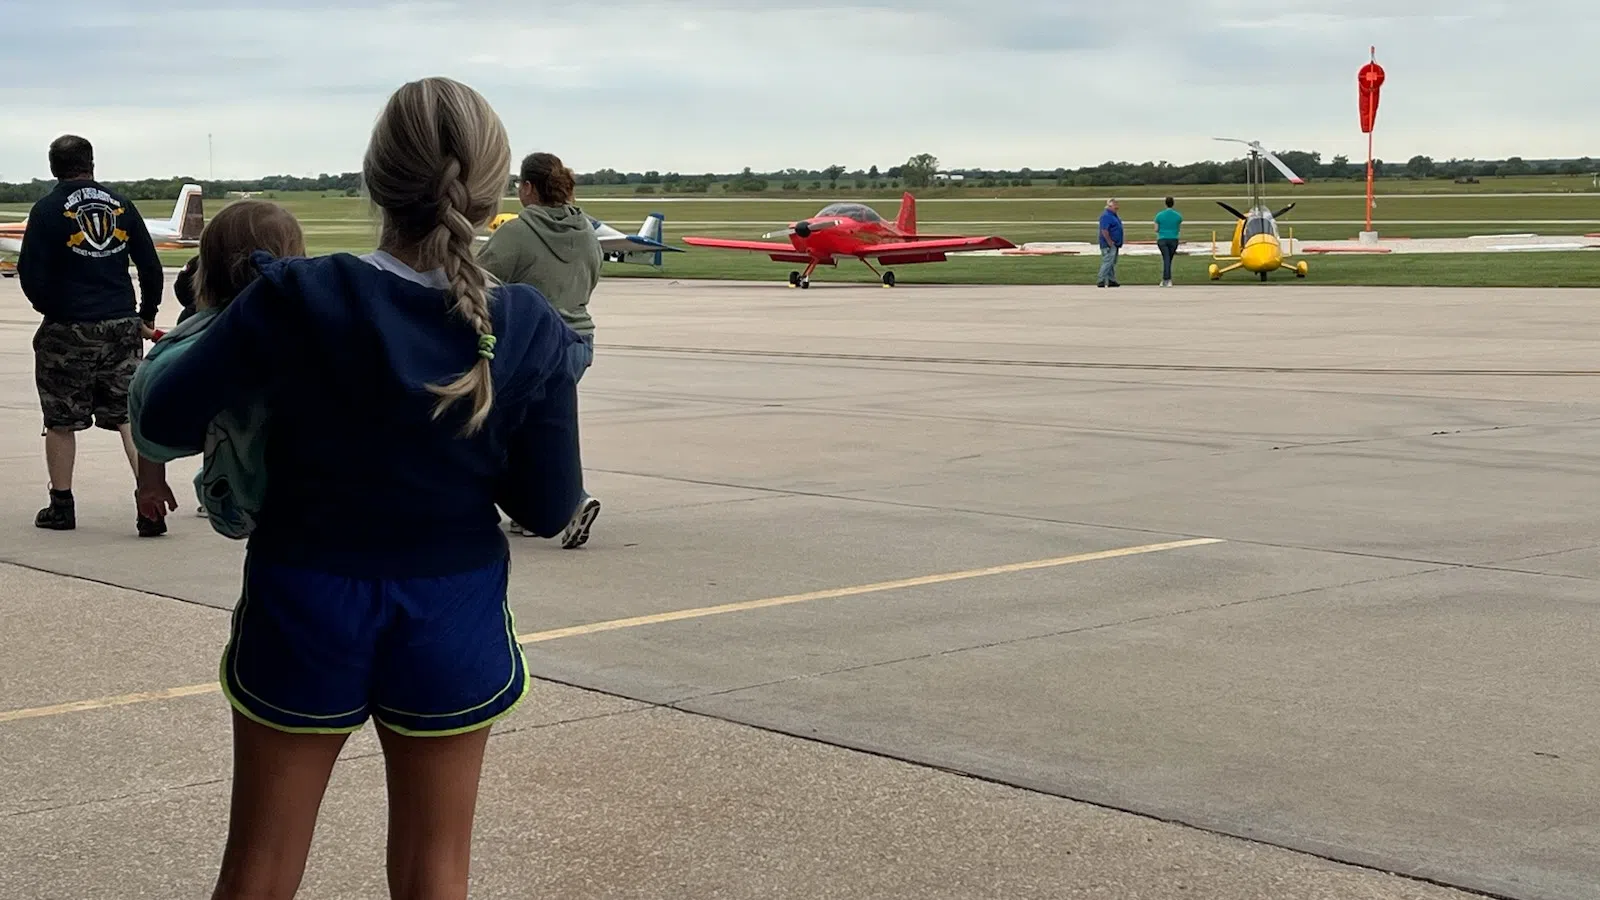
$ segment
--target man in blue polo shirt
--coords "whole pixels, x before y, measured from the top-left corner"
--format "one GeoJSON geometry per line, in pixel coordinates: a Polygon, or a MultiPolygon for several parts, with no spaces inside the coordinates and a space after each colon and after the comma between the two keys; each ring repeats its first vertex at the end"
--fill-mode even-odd
{"type": "Polygon", "coordinates": [[[1118,202],[1114,199],[1109,199],[1099,221],[1099,242],[1102,260],[1097,279],[1097,287],[1121,287],[1115,277],[1115,269],[1120,249],[1124,241],[1123,225],[1118,212],[1118,202]]]}

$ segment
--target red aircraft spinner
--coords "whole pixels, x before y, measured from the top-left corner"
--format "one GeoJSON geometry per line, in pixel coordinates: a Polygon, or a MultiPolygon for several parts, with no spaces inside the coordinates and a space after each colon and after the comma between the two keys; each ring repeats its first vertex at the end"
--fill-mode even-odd
{"type": "Polygon", "coordinates": [[[869,206],[857,203],[837,203],[826,206],[813,217],[793,223],[786,230],[769,233],[763,238],[788,237],[789,244],[687,236],[682,241],[693,246],[764,253],[776,261],[805,264],[805,270],[789,272],[789,286],[808,289],[813,271],[820,265],[837,266],[839,258],[857,258],[882,279],[884,287],[895,286],[895,275],[887,266],[945,261],[949,252],[1014,248],[1014,244],[1000,236],[979,237],[922,235],[916,232],[915,198],[908,192],[903,196],[896,221],[891,225],[869,206]],[[886,268],[881,272],[870,262],[873,258],[886,268]]]}

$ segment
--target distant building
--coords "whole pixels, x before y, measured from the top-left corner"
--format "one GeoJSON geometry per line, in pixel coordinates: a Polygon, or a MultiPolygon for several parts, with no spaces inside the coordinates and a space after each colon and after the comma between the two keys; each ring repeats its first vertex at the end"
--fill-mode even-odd
{"type": "Polygon", "coordinates": [[[965,178],[964,174],[954,173],[935,173],[934,178],[934,182],[963,182],[965,178]]]}

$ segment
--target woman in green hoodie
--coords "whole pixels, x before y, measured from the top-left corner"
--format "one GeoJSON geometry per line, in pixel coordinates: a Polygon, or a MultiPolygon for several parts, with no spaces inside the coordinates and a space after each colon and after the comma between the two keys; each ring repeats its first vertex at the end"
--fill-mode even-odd
{"type": "MultiPolygon", "coordinates": [[[[527,156],[522,162],[517,195],[524,206],[517,218],[494,230],[478,255],[481,265],[503,284],[526,283],[541,292],[583,341],[573,345],[568,361],[576,382],[592,363],[594,323],[586,308],[600,277],[602,251],[591,220],[574,202],[575,176],[554,154],[539,152],[527,156]]],[[[574,549],[585,544],[600,507],[599,501],[585,492],[561,539],[563,548],[574,549]]],[[[510,526],[513,533],[524,533],[515,521],[510,526]]]]}

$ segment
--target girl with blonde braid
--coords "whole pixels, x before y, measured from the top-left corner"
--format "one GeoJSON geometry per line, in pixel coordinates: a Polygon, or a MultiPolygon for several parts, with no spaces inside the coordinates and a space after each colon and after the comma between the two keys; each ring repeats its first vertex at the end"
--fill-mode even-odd
{"type": "Polygon", "coordinates": [[[389,797],[389,882],[393,898],[465,898],[478,780],[490,725],[510,712],[526,692],[527,674],[507,603],[509,548],[497,505],[528,530],[547,537],[562,533],[581,497],[575,383],[566,360],[576,336],[539,292],[525,285],[492,286],[473,255],[474,234],[497,211],[510,169],[510,148],[500,119],[477,92],[450,79],[430,78],[404,85],[391,97],[374,128],[363,166],[364,184],[382,220],[380,248],[367,256],[255,260],[261,274],[149,388],[139,424],[150,440],[193,445],[213,417],[236,398],[264,397],[272,421],[265,456],[266,494],[247,554],[242,592],[221,666],[221,683],[234,711],[234,782],[228,838],[214,898],[291,898],[299,885],[326,783],[346,736],[374,718],[386,759],[389,797]]]}

